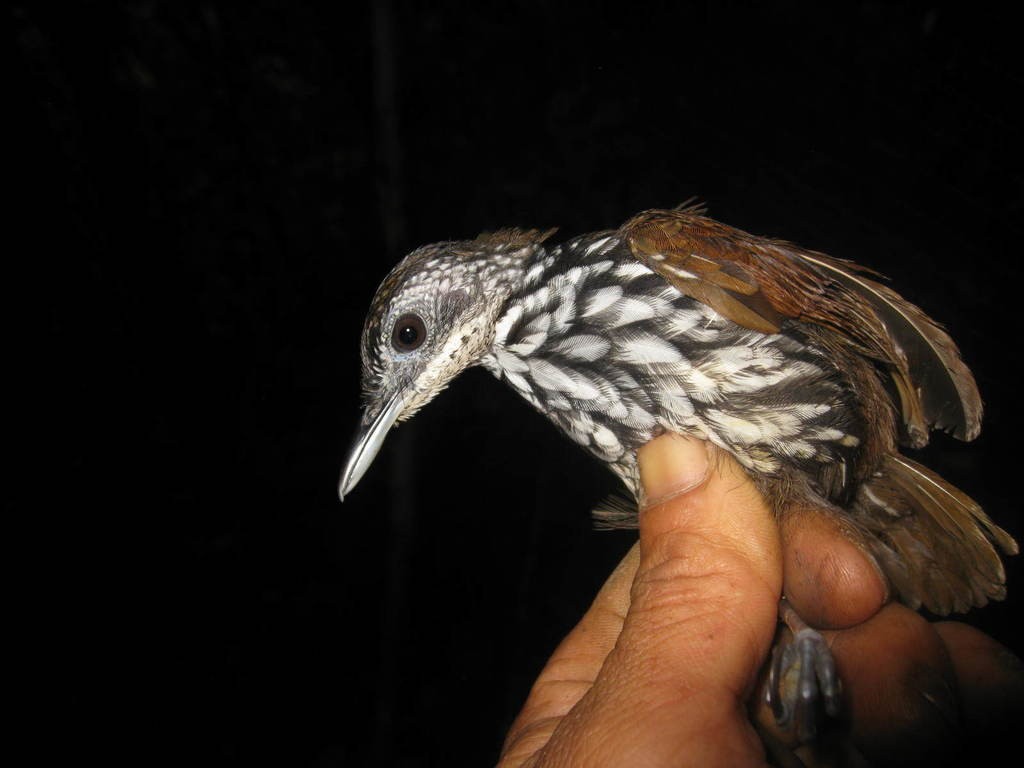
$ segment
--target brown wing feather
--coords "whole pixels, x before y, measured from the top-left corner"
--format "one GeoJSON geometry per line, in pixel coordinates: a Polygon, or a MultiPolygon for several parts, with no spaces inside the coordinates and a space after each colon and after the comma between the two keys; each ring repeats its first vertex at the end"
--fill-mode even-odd
{"type": "Polygon", "coordinates": [[[896,352],[901,358],[900,374],[904,377],[895,379],[904,404],[915,395],[904,393],[903,388],[916,388],[917,402],[909,404],[918,409],[922,429],[932,427],[951,431],[959,440],[973,440],[979,434],[983,407],[973,376],[960,357],[958,348],[944,329],[917,307],[889,288],[867,277],[862,269],[848,263],[818,253],[802,252],[802,258],[811,260],[852,291],[856,291],[869,302],[897,342],[896,352]]]}
{"type": "Polygon", "coordinates": [[[686,295],[704,303],[739,325],[766,333],[777,332],[785,318],[814,324],[835,333],[836,341],[879,364],[893,381],[903,416],[905,441],[916,448],[927,443],[929,427],[946,428],[962,439],[973,439],[979,431],[982,407],[975,383],[949,336],[923,312],[891,290],[866,277],[871,270],[781,241],[757,237],[708,218],[699,207],[645,211],[632,218],[619,230],[636,258],[686,295]]]}
{"type": "Polygon", "coordinates": [[[677,211],[649,211],[638,215],[624,225],[622,232],[637,259],[662,276],[682,293],[708,305],[737,324],[766,333],[777,333],[782,317],[760,292],[757,282],[747,271],[742,252],[728,252],[716,239],[713,229],[721,225],[687,210],[677,211]]]}

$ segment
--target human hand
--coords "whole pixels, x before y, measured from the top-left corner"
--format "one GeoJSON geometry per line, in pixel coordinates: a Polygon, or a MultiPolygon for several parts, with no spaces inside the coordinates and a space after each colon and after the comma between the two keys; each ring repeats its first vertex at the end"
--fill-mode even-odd
{"type": "Polygon", "coordinates": [[[875,568],[826,515],[809,511],[790,514],[779,525],[745,473],[732,459],[698,441],[667,434],[639,450],[640,471],[648,502],[640,518],[640,540],[609,578],[585,616],[554,652],[510,730],[499,762],[501,768],[573,765],[600,766],[758,765],[766,762],[765,743],[776,762],[821,764],[826,758],[815,746],[800,747],[790,734],[778,731],[761,695],[762,670],[776,632],[778,601],[785,583],[787,598],[802,616],[825,631],[844,685],[845,764],[890,763],[943,757],[964,740],[964,729],[1019,710],[1024,694],[1022,665],[995,642],[963,624],[932,624],[900,605],[886,605],[886,588],[875,568]]]}

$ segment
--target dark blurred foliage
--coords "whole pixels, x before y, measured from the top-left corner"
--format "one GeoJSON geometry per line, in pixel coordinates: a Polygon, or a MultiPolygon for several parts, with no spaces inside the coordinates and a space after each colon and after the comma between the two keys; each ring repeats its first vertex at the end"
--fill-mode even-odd
{"type": "MultiPolygon", "coordinates": [[[[25,449],[47,473],[25,513],[41,524],[31,576],[46,662],[43,752],[64,748],[81,758],[196,765],[478,765],[490,763],[536,672],[633,539],[629,533],[593,532],[587,510],[615,486],[610,477],[483,372],[472,372],[389,441],[373,469],[342,507],[334,486],[358,414],[358,331],[375,286],[402,252],[418,244],[505,225],[560,226],[562,235],[612,227],[640,209],[700,196],[718,218],[751,231],[779,236],[875,267],[950,328],[976,373],[988,407],[984,435],[970,447],[938,434],[924,459],[973,495],[1019,538],[1024,534],[1018,492],[1022,177],[1019,45],[1006,18],[974,4],[672,2],[633,4],[252,2],[14,3],[14,155],[28,174],[17,182],[16,229],[28,229],[16,260],[31,271],[29,324],[49,332],[26,377],[41,406],[25,408],[36,433],[25,449]]],[[[969,617],[1020,653],[1021,568],[1010,562],[1010,600],[969,617]]]]}

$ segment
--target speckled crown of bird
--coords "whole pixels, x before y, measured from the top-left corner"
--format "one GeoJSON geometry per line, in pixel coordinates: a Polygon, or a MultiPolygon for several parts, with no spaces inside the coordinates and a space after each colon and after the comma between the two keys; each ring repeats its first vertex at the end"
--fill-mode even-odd
{"type": "MultiPolygon", "coordinates": [[[[987,517],[977,503],[929,469],[899,454],[900,444],[917,449],[927,443],[930,429],[943,429],[966,441],[979,435],[982,406],[975,382],[948,333],[863,267],[778,240],[757,237],[708,218],[700,205],[639,213],[620,228],[576,237],[558,246],[546,244],[554,230],[503,229],[471,240],[438,243],[413,250],[385,279],[373,299],[362,336],[364,412],[359,434],[340,482],[341,497],[350,492],[370,464],[391,426],[412,416],[467,367],[481,364],[615,472],[639,501],[636,449],[665,431],[695,436],[731,454],[749,472],[780,515],[790,508],[816,508],[841,520],[841,528],[873,559],[901,601],[943,615],[1005,596],[1004,571],[998,552],[1017,553],[1016,541],[987,517]]],[[[606,523],[627,524],[636,511],[618,506],[604,513],[606,523]]]]}

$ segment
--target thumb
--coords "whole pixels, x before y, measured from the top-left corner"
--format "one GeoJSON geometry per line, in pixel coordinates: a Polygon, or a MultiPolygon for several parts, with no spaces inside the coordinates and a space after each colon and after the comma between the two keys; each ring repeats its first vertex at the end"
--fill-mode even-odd
{"type": "MultiPolygon", "coordinates": [[[[782,582],[782,560],[777,523],[749,477],[733,459],[704,442],[667,434],[642,448],[638,455],[646,503],[640,516],[640,561],[631,592],[631,605],[616,651],[643,661],[625,667],[641,671],[632,684],[645,689],[648,700],[672,705],[656,708],[676,721],[676,738],[685,751],[701,744],[706,750],[691,764],[736,765],[759,759],[761,746],[746,717],[745,704],[772,643],[782,582]],[[707,734],[722,734],[720,740],[708,740],[707,734]]],[[[688,761],[698,756],[687,752],[688,761]]]]}
{"type": "Polygon", "coordinates": [[[764,751],[746,713],[745,701],[768,650],[775,628],[782,569],[777,526],[755,488],[737,464],[698,441],[666,434],[639,450],[638,457],[647,502],[641,514],[638,566],[631,551],[589,613],[556,653],[534,691],[506,755],[521,754],[530,738],[545,744],[533,765],[743,766],[764,763],[764,751]],[[565,684],[582,678],[593,683],[568,711],[558,696],[565,698],[565,684]],[[606,653],[595,678],[589,677],[595,643],[606,653]],[[603,650],[612,611],[617,636],[610,651],[603,650]],[[620,594],[632,576],[629,599],[620,594]]]}
{"type": "Polygon", "coordinates": [[[752,685],[770,646],[777,622],[777,609],[782,587],[782,557],[777,523],[750,478],[730,456],[701,441],[668,433],[638,451],[641,480],[647,500],[640,517],[640,560],[631,595],[630,618],[634,618],[634,627],[626,626],[623,632],[636,631],[639,642],[667,642],[669,634],[674,652],[663,659],[691,685],[725,686],[741,697],[752,685]]]}

